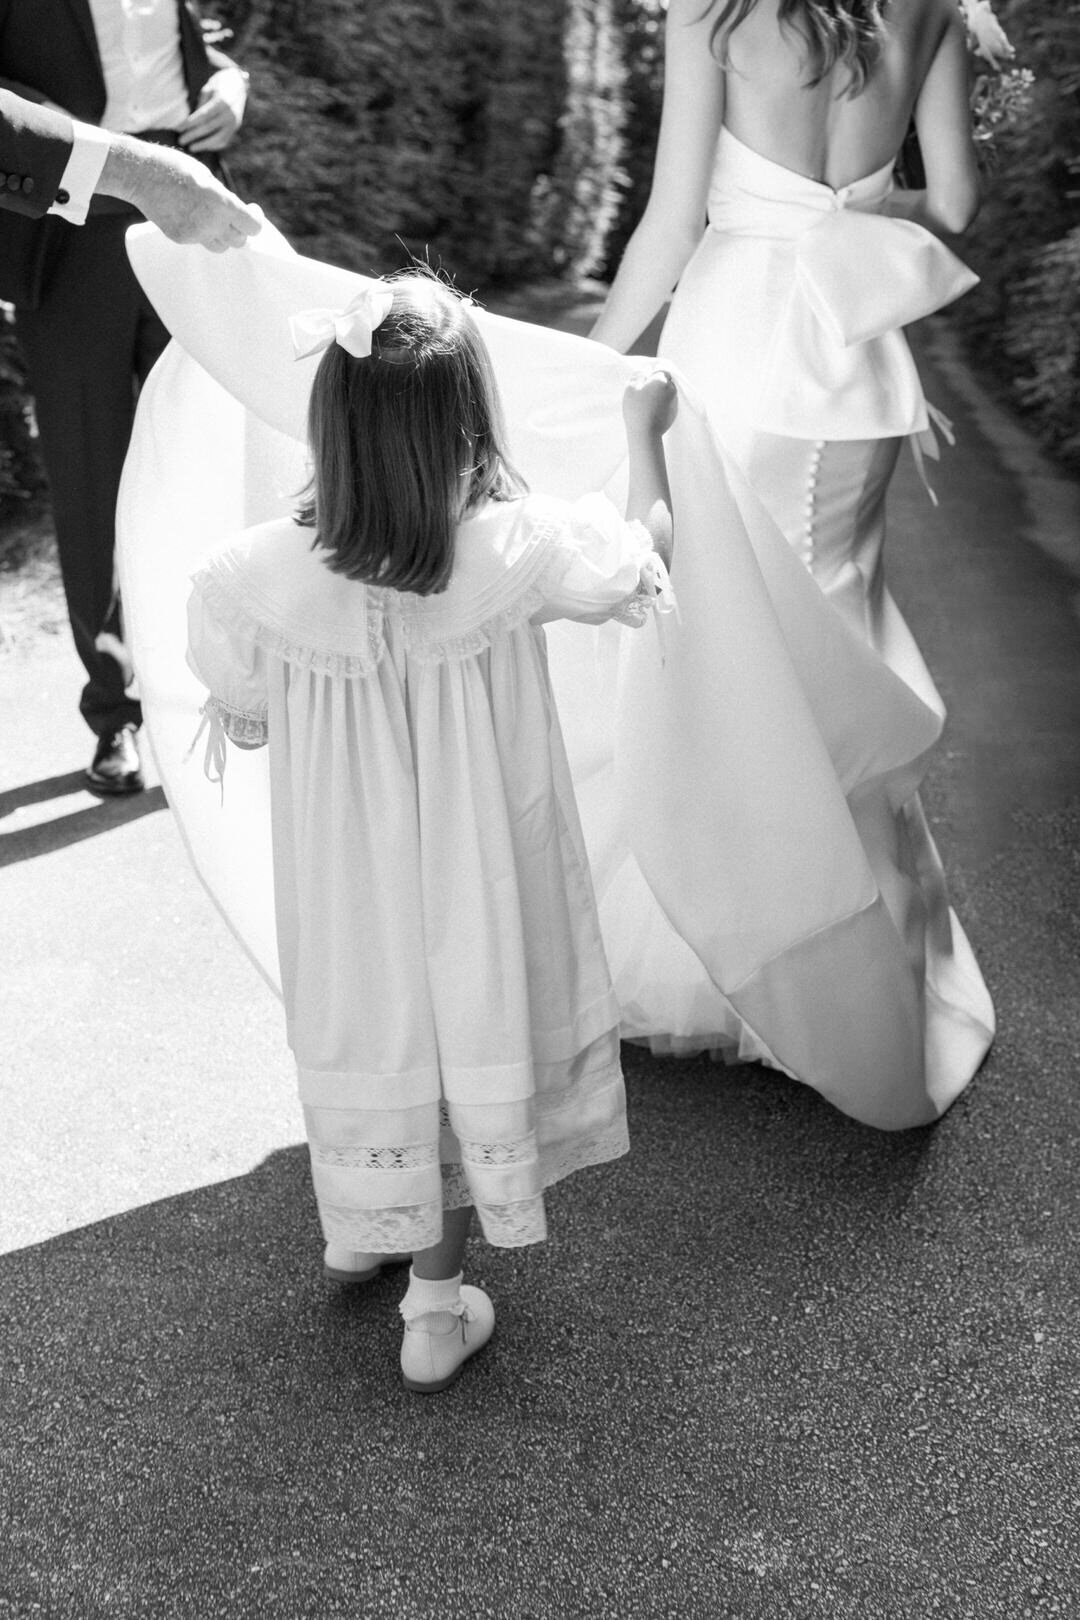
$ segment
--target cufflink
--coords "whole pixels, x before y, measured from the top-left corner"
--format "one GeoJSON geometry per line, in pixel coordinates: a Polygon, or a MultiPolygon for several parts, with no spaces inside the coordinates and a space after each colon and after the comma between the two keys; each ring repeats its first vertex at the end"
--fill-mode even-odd
{"type": "Polygon", "coordinates": [[[55,200],[58,205],[63,206],[68,204],[70,200],[70,193],[63,189],[57,191],[55,200]]]}

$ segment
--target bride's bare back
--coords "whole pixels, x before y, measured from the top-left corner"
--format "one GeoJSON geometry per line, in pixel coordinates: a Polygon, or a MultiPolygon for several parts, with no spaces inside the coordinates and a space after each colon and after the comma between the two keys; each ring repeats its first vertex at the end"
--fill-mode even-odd
{"type": "Polygon", "coordinates": [[[742,142],[781,165],[838,188],[879,169],[894,159],[907,131],[928,74],[958,10],[952,0],[894,0],[886,9],[886,26],[878,56],[858,94],[848,95],[851,73],[844,64],[836,64],[817,85],[811,85],[806,38],[796,25],[778,22],[778,0],[759,0],[750,13],[728,36],[723,122],[742,142]]]}
{"type": "Polygon", "coordinates": [[[618,348],[627,349],[669,295],[701,237],[718,136],[723,125],[748,147],[791,170],[839,189],[889,164],[896,156],[914,118],[925,172],[925,190],[896,192],[886,206],[945,236],[964,231],[975,214],[978,186],[968,100],[968,64],[962,24],[955,0],[885,0],[881,50],[856,94],[848,95],[849,69],[840,63],[816,86],[802,29],[778,24],[778,0],[758,0],[726,39],[712,39],[721,0],[669,0],[665,50],[665,91],[652,188],[647,208],[632,238],[593,336],[618,348]]]}

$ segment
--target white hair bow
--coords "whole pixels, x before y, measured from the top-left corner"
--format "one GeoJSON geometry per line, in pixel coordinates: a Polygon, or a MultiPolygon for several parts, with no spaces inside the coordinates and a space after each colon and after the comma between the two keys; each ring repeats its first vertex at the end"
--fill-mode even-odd
{"type": "Polygon", "coordinates": [[[289,324],[296,360],[322,351],[335,341],[356,359],[371,355],[373,331],[385,320],[391,309],[394,295],[392,289],[385,286],[372,285],[364,288],[342,310],[318,309],[307,310],[290,317],[289,324]]]}

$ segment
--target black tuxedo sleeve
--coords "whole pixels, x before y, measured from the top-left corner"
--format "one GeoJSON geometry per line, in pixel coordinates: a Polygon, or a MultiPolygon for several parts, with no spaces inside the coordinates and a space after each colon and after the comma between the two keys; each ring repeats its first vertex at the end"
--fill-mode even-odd
{"type": "Polygon", "coordinates": [[[0,88],[0,207],[34,218],[43,216],[56,200],[57,191],[72,148],[73,136],[71,119],[64,114],[38,105],[0,88]]]}

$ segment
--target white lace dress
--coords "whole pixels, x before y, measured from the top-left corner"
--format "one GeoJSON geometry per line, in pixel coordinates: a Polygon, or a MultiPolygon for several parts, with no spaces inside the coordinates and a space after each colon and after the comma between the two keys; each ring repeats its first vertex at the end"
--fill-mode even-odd
{"type": "Polygon", "coordinates": [[[248,745],[268,742],[277,934],[289,1040],[297,1061],[320,1215],[327,1238],[367,1251],[415,1250],[439,1241],[443,1208],[472,1202],[489,1242],[516,1247],[545,1237],[543,1189],[579,1168],[618,1157],[628,1149],[618,1041],[618,1021],[567,763],[548,679],[543,620],[560,617],[641,624],[666,588],[647,535],[600,496],[572,504],[531,497],[485,507],[459,530],[454,576],[446,592],[426,597],[367,587],[330,572],[307,531],[286,518],[247,531],[196,574],[189,609],[189,662],[210,693],[211,756],[225,767],[221,733],[248,745]]]}

